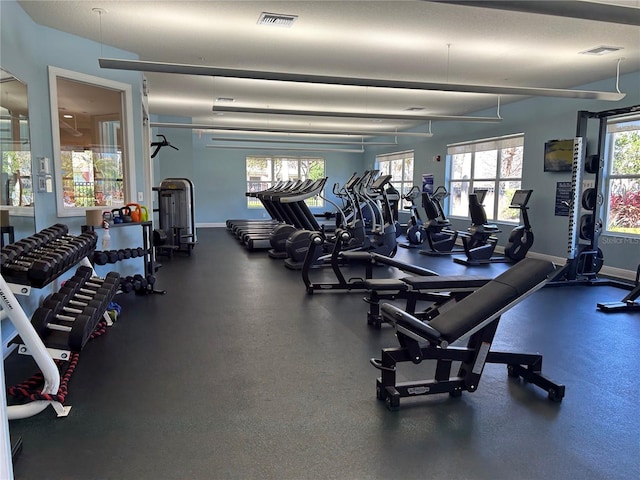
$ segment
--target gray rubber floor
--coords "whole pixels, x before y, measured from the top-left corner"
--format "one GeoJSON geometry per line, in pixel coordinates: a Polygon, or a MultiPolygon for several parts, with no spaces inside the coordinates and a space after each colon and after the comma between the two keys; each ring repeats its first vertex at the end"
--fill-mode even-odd
{"type": "MultiPolygon", "coordinates": [[[[367,307],[362,293],[318,293],[307,296],[299,272],[291,271],[262,252],[247,252],[224,228],[199,230],[193,255],[163,260],[157,283],[167,295],[117,297],[124,310],[118,322],[104,335],[87,344],[73,377],[66,403],[73,407],[68,418],[57,419],[52,409],[10,424],[12,438],[21,437],[25,446],[14,467],[16,479],[128,479],[634,479],[640,476],[640,404],[636,371],[640,362],[640,314],[607,315],[596,311],[595,302],[619,300],[627,292],[610,287],[544,288],[504,315],[500,323],[493,348],[511,351],[539,352],[544,355],[543,373],[567,387],[563,403],[551,403],[539,388],[508,378],[505,366],[487,365],[478,390],[453,399],[446,394],[402,400],[400,411],[390,413],[374,394],[378,372],[369,363],[370,357],[379,357],[381,348],[398,345],[391,327],[374,330],[366,324],[367,307]]],[[[508,265],[466,268],[446,257],[432,258],[401,248],[397,257],[448,274],[468,273],[495,276],[508,265]]],[[[12,356],[6,361],[7,383],[21,381],[35,369],[29,358],[12,356]]],[[[425,366],[400,365],[401,378],[420,379],[425,366]]],[[[381,268],[381,276],[396,274],[381,268]]]]}

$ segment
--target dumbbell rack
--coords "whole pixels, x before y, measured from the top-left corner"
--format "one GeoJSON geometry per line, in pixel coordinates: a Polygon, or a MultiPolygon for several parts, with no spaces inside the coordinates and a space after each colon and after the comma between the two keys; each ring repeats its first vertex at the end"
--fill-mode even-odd
{"type": "MultiPolygon", "coordinates": [[[[144,277],[155,274],[157,270],[155,259],[155,255],[153,239],[153,225],[151,221],[145,221],[143,222],[130,222],[114,224],[109,226],[110,229],[134,226],[141,226],[143,243],[142,250],[144,277]]],[[[166,294],[166,290],[156,290],[151,282],[144,292],[147,293],[166,294]]],[[[84,231],[92,229],[99,229],[103,227],[82,226],[82,230],[84,231]]],[[[118,258],[117,262],[126,259],[124,258],[118,258]]],[[[132,258],[140,258],[140,256],[136,257],[129,257],[132,258]]]]}
{"type": "MultiPolygon", "coordinates": [[[[32,356],[42,373],[44,378],[43,395],[54,395],[58,392],[61,380],[58,368],[53,359],[68,360],[71,352],[67,350],[47,348],[15,295],[27,297],[31,295],[34,288],[43,288],[49,285],[61,275],[78,265],[90,268],[94,276],[95,272],[88,258],[95,248],[95,240],[87,251],[83,250],[81,259],[74,258],[72,262],[61,264],[46,280],[38,281],[35,285],[26,278],[10,277],[11,282],[7,282],[4,276],[0,274],[0,304],[3,314],[12,324],[15,331],[1,332],[2,339],[3,356],[8,355],[13,348],[4,348],[14,339],[19,338],[18,353],[32,356]]],[[[7,419],[20,419],[33,416],[41,412],[49,405],[53,407],[58,417],[67,416],[71,407],[63,405],[57,401],[45,400],[36,400],[25,404],[2,407],[7,419]]],[[[103,315],[108,324],[113,324],[105,311],[103,315]]],[[[4,375],[2,375],[2,389],[4,393],[4,375]]]]}

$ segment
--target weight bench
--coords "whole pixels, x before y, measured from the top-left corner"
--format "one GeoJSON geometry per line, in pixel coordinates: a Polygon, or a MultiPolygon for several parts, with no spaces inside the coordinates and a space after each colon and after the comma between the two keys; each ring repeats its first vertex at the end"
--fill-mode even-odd
{"type": "Polygon", "coordinates": [[[415,276],[396,279],[366,279],[364,284],[369,293],[364,299],[370,306],[367,315],[367,324],[379,329],[385,320],[380,313],[380,300],[387,300],[406,299],[405,311],[424,321],[428,321],[436,316],[444,309],[461,300],[490,281],[490,278],[478,276],[415,276]],[[434,302],[429,307],[420,313],[415,312],[419,301],[428,302],[434,302]]]}
{"type": "Polygon", "coordinates": [[[538,259],[526,258],[514,266],[461,300],[452,308],[425,322],[391,304],[385,303],[380,307],[383,318],[394,325],[400,348],[384,348],[380,359],[371,359],[371,364],[382,372],[377,381],[377,399],[384,401],[390,410],[398,410],[401,398],[440,393],[448,393],[452,396],[460,396],[463,390],[472,392],[477,389],[485,363],[507,364],[509,377],[521,377],[527,382],[535,384],[546,391],[550,400],[560,402],[564,396],[565,387],[541,375],[542,356],[538,354],[496,352],[490,350],[501,315],[542,287],[548,280],[555,268],[552,263],[538,259]],[[417,365],[424,360],[436,360],[435,377],[426,381],[396,383],[396,363],[411,361],[417,365]],[[456,373],[452,375],[454,361],[458,365],[456,373]],[[450,346],[455,343],[461,346],[450,346]]]}
{"type": "Polygon", "coordinates": [[[328,290],[363,291],[369,290],[364,282],[373,278],[373,266],[378,265],[386,265],[417,276],[438,276],[436,272],[426,268],[406,263],[375,252],[358,250],[344,251],[340,249],[341,242],[337,240],[334,250],[331,255],[331,267],[337,281],[320,283],[311,281],[309,274],[313,256],[314,249],[318,248],[320,243],[314,240],[322,238],[319,234],[313,234],[302,271],[302,277],[308,294],[312,294],[316,291],[328,290]],[[345,265],[365,267],[364,277],[346,278],[340,268],[345,265]]]}

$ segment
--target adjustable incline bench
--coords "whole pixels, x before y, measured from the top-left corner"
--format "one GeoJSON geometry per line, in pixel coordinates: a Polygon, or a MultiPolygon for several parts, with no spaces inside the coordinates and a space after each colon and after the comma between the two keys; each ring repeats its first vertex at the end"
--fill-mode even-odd
{"type": "Polygon", "coordinates": [[[401,398],[440,393],[448,393],[452,396],[460,396],[463,390],[472,392],[477,389],[485,362],[506,364],[509,377],[521,377],[527,382],[535,384],[546,391],[550,400],[560,402],[565,395],[565,386],[552,381],[541,374],[542,356],[538,354],[496,352],[490,350],[501,315],[543,286],[554,271],[554,264],[538,259],[526,258],[460,301],[453,307],[425,323],[414,316],[390,304],[382,304],[381,311],[384,318],[394,325],[400,348],[383,348],[381,359],[371,359],[371,364],[382,372],[377,381],[377,399],[384,401],[390,410],[398,410],[401,398]],[[436,360],[435,378],[426,381],[396,383],[396,363],[410,361],[418,365],[424,360],[436,360]],[[456,374],[452,376],[453,362],[461,362],[456,374]],[[455,342],[462,346],[450,346],[455,342]]]}

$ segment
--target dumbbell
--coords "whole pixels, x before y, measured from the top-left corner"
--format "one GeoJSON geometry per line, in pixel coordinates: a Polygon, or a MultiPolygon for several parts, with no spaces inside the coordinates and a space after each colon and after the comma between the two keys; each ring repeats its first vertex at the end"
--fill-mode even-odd
{"type": "Polygon", "coordinates": [[[130,248],[126,248],[124,249],[118,250],[120,256],[120,251],[123,259],[128,259],[132,257],[131,249],[130,248]]]}
{"type": "Polygon", "coordinates": [[[29,243],[28,239],[24,239],[7,246],[7,250],[11,250],[16,256],[15,260],[28,259],[26,258],[37,259],[41,257],[50,258],[58,264],[58,270],[69,264],[72,259],[66,252],[48,248],[42,244],[37,246],[33,243],[29,243]]]}
{"type": "Polygon", "coordinates": [[[85,266],[81,266],[76,269],[75,275],[84,278],[85,280],[83,287],[98,288],[113,288],[113,285],[118,284],[120,280],[120,274],[116,272],[109,272],[104,279],[95,276],[92,268],[85,266]]]}
{"type": "Polygon", "coordinates": [[[103,288],[93,292],[91,291],[81,291],[81,285],[76,283],[70,283],[61,288],[59,291],[51,295],[52,298],[65,304],[80,306],[84,304],[88,305],[92,301],[100,302],[101,308],[101,312],[105,310],[113,297],[112,291],[108,288],[103,288]]]}
{"type": "Polygon", "coordinates": [[[129,277],[122,277],[120,281],[120,290],[124,293],[130,293],[134,288],[133,284],[129,279],[129,277]]]}
{"type": "Polygon", "coordinates": [[[28,281],[38,284],[43,284],[56,273],[54,262],[42,257],[41,258],[22,261],[23,260],[15,260],[10,263],[3,263],[2,267],[2,271],[10,275],[25,275],[28,281]]]}
{"type": "Polygon", "coordinates": [[[107,254],[107,259],[108,263],[112,263],[112,264],[117,262],[121,259],[119,255],[117,250],[110,250],[105,252],[106,256],[107,254]]]}
{"type": "Polygon", "coordinates": [[[107,252],[95,250],[93,254],[93,262],[98,265],[104,265],[108,263],[108,257],[107,252]]]}
{"type": "Polygon", "coordinates": [[[79,294],[68,289],[61,289],[61,290],[46,297],[41,306],[49,308],[55,312],[53,313],[59,313],[60,309],[65,306],[76,308],[92,307],[102,312],[106,309],[111,299],[106,295],[102,293],[93,295],[87,295],[79,294]]]}
{"type": "Polygon", "coordinates": [[[85,256],[87,252],[95,248],[97,241],[97,234],[94,232],[85,232],[77,236],[72,236],[59,238],[52,241],[46,245],[53,248],[72,249],[78,252],[79,256],[85,256]]]}
{"type": "Polygon", "coordinates": [[[87,307],[74,316],[61,314],[56,314],[50,309],[43,307],[39,307],[34,313],[31,320],[32,325],[41,338],[45,339],[54,331],[58,331],[68,333],[67,345],[71,351],[80,351],[86,343],[96,326],[98,321],[96,308],[87,307]],[[67,322],[71,322],[71,326],[55,323],[56,320],[67,322]]]}
{"type": "Polygon", "coordinates": [[[135,248],[127,248],[126,250],[130,251],[129,252],[130,258],[136,258],[140,255],[138,255],[138,250],[135,248]]]}
{"type": "Polygon", "coordinates": [[[82,314],[84,309],[91,308],[95,309],[99,313],[103,311],[103,302],[99,299],[94,298],[94,299],[86,301],[79,301],[67,298],[65,295],[55,296],[55,294],[45,299],[41,306],[49,309],[56,315],[69,313],[75,315],[82,314]]]}
{"type": "Polygon", "coordinates": [[[132,285],[132,290],[137,291],[141,288],[141,284],[139,280],[134,278],[133,276],[127,276],[125,281],[132,285]]]}
{"type": "MultiPolygon", "coordinates": [[[[18,265],[29,266],[37,259],[45,259],[51,261],[53,261],[45,255],[35,255],[31,253],[25,253],[24,249],[20,245],[14,244],[10,244],[5,246],[0,253],[0,262],[2,265],[3,269],[10,264],[14,263],[18,265]]],[[[54,260],[59,262],[59,257],[54,260]]]]}
{"type": "Polygon", "coordinates": [[[67,264],[71,264],[75,263],[84,256],[89,245],[89,240],[85,238],[72,237],[67,240],[55,239],[42,243],[38,248],[44,251],[50,251],[63,254],[68,261],[67,264]]]}
{"type": "Polygon", "coordinates": [[[148,280],[140,274],[136,274],[133,278],[134,286],[134,290],[138,293],[146,293],[146,292],[148,285],[148,280]]]}
{"type": "Polygon", "coordinates": [[[110,272],[103,278],[95,276],[95,273],[92,268],[84,265],[80,265],[75,271],[74,276],[82,277],[87,281],[91,281],[95,283],[112,283],[115,281],[119,280],[120,276],[117,272],[110,272]]]}

